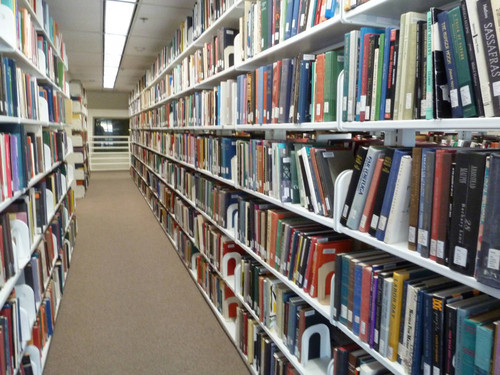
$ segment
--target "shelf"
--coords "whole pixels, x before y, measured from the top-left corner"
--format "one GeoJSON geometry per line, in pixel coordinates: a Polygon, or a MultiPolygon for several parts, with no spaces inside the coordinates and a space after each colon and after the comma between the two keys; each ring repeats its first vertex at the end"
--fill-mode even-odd
{"type": "Polygon", "coordinates": [[[399,26],[399,23],[401,14],[411,11],[422,12],[426,12],[432,7],[442,7],[447,4],[451,4],[451,0],[426,0],[412,1],[390,0],[371,0],[348,11],[344,11],[341,5],[343,22],[382,27],[389,26],[399,26]]]}
{"type": "Polygon", "coordinates": [[[279,207],[284,208],[325,226],[330,228],[335,229],[335,224],[333,218],[319,215],[311,212],[299,204],[285,203],[281,202],[280,200],[258,192],[237,185],[234,181],[225,179],[215,175],[208,171],[195,167],[191,164],[180,161],[170,156],[163,154],[158,151],[135,142],[132,143],[156,153],[174,162],[194,170],[207,176],[252,195],[256,197],[267,201],[279,207]]]}
{"type": "MultiPolygon", "coordinates": [[[[156,175],[165,184],[185,201],[198,211],[202,216],[213,224],[220,231],[226,236],[237,244],[247,252],[251,256],[261,263],[264,267],[304,299],[327,319],[331,320],[331,308],[327,305],[320,304],[316,298],[312,298],[307,294],[291,280],[268,264],[257,254],[251,249],[237,239],[234,233],[221,226],[206,213],[180,191],[166,181],[158,174],[148,166],[143,163],[146,167],[156,175]]],[[[142,179],[147,183],[148,183],[144,178],[142,179]]],[[[139,172],[135,171],[140,175],[139,172]]],[[[139,158],[138,160],[142,162],[139,158]]]]}
{"type": "Polygon", "coordinates": [[[33,126],[50,127],[60,129],[70,125],[68,125],[64,123],[60,123],[44,121],[30,119],[26,119],[19,117],[4,116],[0,116],[0,124],[21,124],[33,126]]]}
{"type": "Polygon", "coordinates": [[[27,9],[27,10],[31,16],[31,19],[34,25],[35,30],[42,33],[45,37],[54,52],[54,54],[59,60],[63,62],[66,72],[68,69],[67,63],[61,56],[58,49],[44,28],[40,23],[39,19],[37,18],[36,14],[27,0],[20,0],[19,7],[23,7],[27,9]]]}
{"type": "Polygon", "coordinates": [[[236,3],[228,9],[208,28],[182,52],[167,65],[145,88],[141,93],[155,85],[164,75],[170,71],[177,65],[182,62],[183,59],[191,54],[196,50],[202,48],[204,43],[209,41],[213,36],[215,31],[219,28],[225,26],[231,26],[236,27],[238,24],[238,19],[242,16],[244,0],[236,0],[236,3]]]}
{"type": "Polygon", "coordinates": [[[490,118],[459,118],[455,119],[417,120],[405,120],[401,121],[397,120],[354,122],[340,122],[340,129],[347,131],[389,131],[393,130],[438,131],[449,131],[453,130],[460,131],[460,130],[481,132],[488,130],[496,130],[500,129],[500,119],[495,116],[490,118]]]}
{"type": "Polygon", "coordinates": [[[446,266],[437,263],[430,259],[421,257],[419,253],[415,251],[408,250],[406,242],[390,245],[376,239],[368,234],[364,233],[341,226],[341,231],[351,237],[382,250],[430,270],[448,278],[459,282],[492,296],[496,298],[500,298],[500,290],[483,284],[479,282],[474,278],[452,270],[446,266]]]}

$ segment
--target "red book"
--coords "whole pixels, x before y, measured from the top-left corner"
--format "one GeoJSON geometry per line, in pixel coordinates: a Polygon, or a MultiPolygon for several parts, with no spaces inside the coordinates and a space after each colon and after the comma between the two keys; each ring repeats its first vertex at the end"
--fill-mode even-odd
{"type": "Polygon", "coordinates": [[[248,334],[248,313],[249,312],[245,311],[243,313],[244,336],[243,334],[243,346],[242,350],[245,355],[247,354],[247,350],[248,334]]]}
{"type": "Polygon", "coordinates": [[[313,272],[311,289],[309,293],[313,299],[317,297],[320,303],[325,304],[330,304],[329,298],[331,293],[331,280],[334,274],[336,254],[350,251],[352,246],[352,239],[344,239],[342,240],[320,243],[316,244],[316,259],[313,272]]]}
{"type": "Polygon", "coordinates": [[[434,185],[433,196],[432,219],[431,230],[430,253],[430,259],[431,259],[443,264],[445,263],[445,256],[444,252],[446,239],[446,229],[448,220],[448,216],[451,178],[451,167],[454,150],[444,149],[435,151],[435,162],[434,185]]]}
{"type": "MultiPolygon", "coordinates": [[[[37,347],[40,351],[41,353],[42,349],[41,338],[40,321],[38,317],[37,320],[34,324],[32,331],[32,344],[37,347]]],[[[1,339],[3,343],[3,331],[1,337],[1,339]]]]}
{"type": "Polygon", "coordinates": [[[282,62],[278,61],[273,64],[273,73],[272,104],[271,123],[277,123],[279,116],[279,105],[280,83],[280,79],[282,62]]]}
{"type": "Polygon", "coordinates": [[[359,227],[359,231],[366,233],[369,229],[374,206],[381,174],[384,158],[382,157],[377,160],[370,187],[361,219],[359,227]]]}
{"type": "MultiPolygon", "coordinates": [[[[319,171],[316,159],[316,155],[315,150],[313,147],[310,151],[311,164],[313,168],[313,173],[315,177],[317,182],[321,181],[322,177],[319,171]]],[[[323,188],[323,184],[319,183],[317,184],[319,193],[319,197],[318,197],[322,206],[323,212],[326,217],[328,212],[326,203],[325,194],[323,188]]]]}
{"type": "Polygon", "coordinates": [[[314,262],[316,250],[316,245],[318,241],[319,237],[314,235],[311,239],[310,249],[309,250],[307,262],[307,266],[306,271],[304,277],[303,288],[304,292],[308,293],[310,289],[311,285],[311,277],[314,265],[315,265],[314,262]]]}
{"type": "Polygon", "coordinates": [[[315,73],[316,80],[315,89],[315,122],[323,122],[324,94],[324,85],[325,77],[324,79],[325,71],[325,54],[320,54],[316,56],[315,73]]]}
{"type": "Polygon", "coordinates": [[[363,48],[363,58],[362,71],[361,94],[360,114],[359,117],[360,121],[364,121],[365,119],[366,100],[368,85],[367,86],[368,76],[368,71],[369,49],[369,44],[370,46],[369,40],[370,36],[374,35],[374,33],[368,33],[364,35],[363,48]]]}
{"type": "MultiPolygon", "coordinates": [[[[228,317],[231,318],[235,318],[236,316],[236,312],[238,305],[238,303],[234,302],[229,304],[228,303],[227,309],[228,307],[228,317]]],[[[235,296],[231,289],[225,284],[224,285],[224,300],[226,300],[235,296]]]]}

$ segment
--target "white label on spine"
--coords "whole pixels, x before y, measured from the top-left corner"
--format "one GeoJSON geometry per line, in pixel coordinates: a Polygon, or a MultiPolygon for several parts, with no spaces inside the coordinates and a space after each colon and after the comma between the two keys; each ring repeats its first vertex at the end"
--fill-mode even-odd
{"type": "Polygon", "coordinates": [[[352,311],[350,310],[348,310],[348,318],[347,318],[349,322],[352,322],[352,317],[353,319],[352,315],[352,311]]]}
{"type": "Polygon", "coordinates": [[[379,339],[379,332],[376,328],[374,331],[374,342],[377,343],[378,343],[379,339]]]}
{"type": "Polygon", "coordinates": [[[365,108],[365,120],[368,121],[370,120],[370,112],[371,114],[370,110],[371,112],[370,106],[367,105],[365,108]]]}
{"type": "Polygon", "coordinates": [[[421,117],[425,117],[426,115],[426,111],[427,101],[426,99],[422,99],[421,102],[421,109],[420,113],[421,117]]]}
{"type": "Polygon", "coordinates": [[[320,114],[321,112],[321,104],[319,103],[317,103],[316,108],[316,115],[320,114]]]}
{"type": "Polygon", "coordinates": [[[405,109],[412,109],[413,107],[413,95],[412,93],[408,93],[407,92],[406,97],[405,109]]]}
{"type": "Polygon", "coordinates": [[[452,89],[454,90],[450,90],[450,96],[451,104],[452,108],[454,108],[458,107],[459,103],[458,96],[458,90],[456,89],[452,89]]]}
{"type": "Polygon", "coordinates": [[[409,242],[415,243],[416,241],[416,228],[414,226],[410,226],[409,229],[409,242]]]}
{"type": "Polygon", "coordinates": [[[497,81],[492,83],[493,91],[494,96],[499,96],[500,94],[500,81],[497,81]]]}
{"type": "Polygon", "coordinates": [[[435,239],[431,239],[430,246],[430,255],[432,256],[436,256],[437,248],[437,241],[435,239]]]}
{"type": "Polygon", "coordinates": [[[348,213],[349,206],[348,205],[344,205],[344,210],[343,208],[342,216],[346,217],[348,213]]]}
{"type": "Polygon", "coordinates": [[[391,99],[386,99],[386,103],[385,112],[386,114],[390,114],[391,110],[391,99]]]}
{"type": "Polygon", "coordinates": [[[424,375],[430,375],[431,371],[430,365],[426,363],[424,363],[424,375]]]}
{"type": "Polygon", "coordinates": [[[379,216],[374,214],[373,213],[370,225],[371,228],[377,228],[379,219],[379,216]]]}
{"type": "Polygon", "coordinates": [[[360,100],[360,111],[365,111],[366,107],[366,95],[361,95],[360,100]]]}
{"type": "Polygon", "coordinates": [[[344,305],[342,305],[341,308],[341,316],[343,319],[347,319],[347,307],[344,305]]]}
{"type": "Polygon", "coordinates": [[[365,322],[361,322],[360,329],[361,334],[365,334],[366,328],[366,324],[365,322]]]}
{"type": "Polygon", "coordinates": [[[303,13],[302,15],[301,13],[300,26],[303,26],[305,21],[305,13],[303,13]]]}
{"type": "Polygon", "coordinates": [[[354,320],[356,324],[359,324],[360,320],[360,317],[359,316],[355,316],[354,320]]]}
{"type": "Polygon", "coordinates": [[[444,259],[444,248],[445,246],[444,241],[442,241],[438,240],[437,243],[437,254],[436,254],[438,258],[444,259]]]}
{"type": "Polygon", "coordinates": [[[423,229],[419,229],[418,232],[418,244],[422,245],[423,246],[428,246],[428,231],[423,229]]]}
{"type": "Polygon", "coordinates": [[[491,269],[499,271],[500,267],[500,250],[495,249],[491,248],[489,251],[488,258],[487,267],[491,269]]]}
{"type": "Polygon", "coordinates": [[[352,113],[353,109],[353,102],[352,100],[348,100],[348,110],[347,108],[348,113],[352,113]]]}
{"type": "Polygon", "coordinates": [[[330,102],[326,101],[324,103],[324,113],[329,113],[329,103],[330,102]]]}
{"type": "Polygon", "coordinates": [[[433,375],[440,375],[440,369],[438,367],[434,366],[433,367],[433,375]]]}
{"type": "Polygon", "coordinates": [[[472,102],[471,96],[470,89],[468,85],[467,85],[460,88],[460,92],[462,101],[462,105],[465,106],[470,105],[472,102]]]}
{"type": "Polygon", "coordinates": [[[455,246],[454,256],[453,261],[453,263],[462,267],[465,267],[467,263],[467,249],[459,246],[455,246]]]}
{"type": "Polygon", "coordinates": [[[342,110],[345,111],[347,110],[347,97],[343,97],[342,106],[342,110]]]}
{"type": "Polygon", "coordinates": [[[360,228],[363,228],[365,226],[367,218],[367,216],[363,214],[360,222],[360,228]]]}
{"type": "Polygon", "coordinates": [[[383,231],[385,230],[387,222],[387,217],[386,217],[382,215],[381,214],[378,226],[378,230],[379,229],[383,231]]]}

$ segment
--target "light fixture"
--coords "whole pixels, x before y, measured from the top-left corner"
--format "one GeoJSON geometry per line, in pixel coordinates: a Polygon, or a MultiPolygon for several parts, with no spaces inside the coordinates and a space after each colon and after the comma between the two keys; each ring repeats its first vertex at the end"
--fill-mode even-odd
{"type": "Polygon", "coordinates": [[[104,62],[103,87],[112,89],[114,87],[128,34],[134,13],[137,1],[135,0],[106,0],[105,4],[104,47],[104,62]]]}

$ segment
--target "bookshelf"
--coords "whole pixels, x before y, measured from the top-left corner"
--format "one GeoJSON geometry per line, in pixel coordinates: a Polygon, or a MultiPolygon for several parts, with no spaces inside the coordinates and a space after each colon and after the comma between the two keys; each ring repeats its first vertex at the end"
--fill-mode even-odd
{"type": "MultiPolygon", "coordinates": [[[[420,132],[458,132],[470,138],[471,133],[481,133],[500,129],[498,117],[482,118],[456,118],[421,120],[359,121],[342,121],[342,96],[344,84],[344,73],[339,74],[337,84],[337,120],[328,122],[296,122],[216,125],[212,123],[199,126],[181,124],[183,120],[170,124],[166,121],[153,121],[153,116],[160,118],[160,114],[147,112],[153,110],[161,111],[166,106],[203,90],[215,90],[222,82],[282,59],[295,57],[299,52],[317,54],[328,50],[342,48],[344,34],[364,26],[380,27],[399,26],[401,15],[409,11],[426,12],[432,7],[438,7],[448,10],[460,4],[450,0],[428,1],[368,0],[350,10],[344,10],[347,1],[340,1],[339,8],[335,16],[262,51],[251,57],[236,56],[234,65],[169,96],[151,93],[155,86],[168,74],[182,64],[185,59],[192,55],[216,34],[217,28],[223,25],[234,26],[234,20],[244,16],[244,7],[240,1],[220,17],[220,22],[207,29],[200,37],[177,56],[172,58],[153,78],[152,69],[145,74],[145,81],[140,82],[130,96],[130,116],[133,121],[132,136],[133,151],[132,160],[132,174],[141,178],[142,182],[139,188],[154,212],[152,201],[169,211],[156,192],[157,186],[149,186],[152,176],[170,189],[173,195],[179,197],[214,227],[239,246],[249,256],[301,297],[334,326],[344,333],[392,373],[399,374],[407,373],[402,365],[383,356],[345,325],[333,318],[333,305],[323,305],[270,265],[252,249],[240,241],[235,232],[224,227],[197,205],[192,196],[174,185],[169,174],[179,173],[177,167],[185,168],[190,175],[199,176],[266,202],[343,234],[370,247],[395,256],[495,298],[500,300],[500,290],[477,281],[474,277],[464,275],[408,249],[407,242],[387,244],[365,233],[348,228],[340,223],[342,205],[346,198],[352,171],[346,171],[338,176],[335,186],[333,217],[323,216],[310,211],[299,204],[285,203],[278,199],[239,185],[233,172],[233,179],[226,179],[212,172],[187,162],[187,154],[176,155],[174,151],[167,151],[149,141],[159,134],[184,134],[189,133],[219,137],[231,135],[241,136],[240,132],[246,133],[250,139],[260,137],[258,133],[265,132],[264,140],[285,139],[286,133],[331,131],[344,132],[367,132],[384,133],[386,145],[415,146],[415,136],[420,132]],[[166,160],[176,166],[173,173],[162,162],[166,160]],[[153,157],[142,158],[149,153],[156,155],[153,163],[153,157]],[[151,192],[147,197],[143,191],[144,187],[151,192]],[[141,135],[152,133],[151,137],[141,135]]],[[[285,353],[300,374],[316,374],[315,370],[304,368],[291,353],[285,353]]],[[[191,242],[196,241],[176,218],[170,214],[191,242]]],[[[248,311],[253,312],[235,288],[234,292],[248,311]]],[[[234,285],[234,277],[221,275],[228,285],[234,285]]],[[[279,347],[280,339],[271,332],[267,333],[279,347]]],[[[240,46],[241,40],[235,39],[235,50],[240,46]]],[[[167,236],[176,248],[175,242],[167,232],[167,236]]],[[[326,367],[321,367],[320,373],[326,373],[326,367]]]]}
{"type": "Polygon", "coordinates": [[[73,141],[65,134],[72,121],[70,88],[66,78],[68,63],[65,45],[57,24],[50,16],[48,4],[39,0],[20,0],[15,3],[15,10],[9,7],[9,2],[0,3],[0,44],[1,70],[8,69],[9,75],[0,74],[0,132],[2,136],[2,144],[0,169],[2,173],[2,192],[0,199],[0,213],[6,234],[9,229],[14,243],[8,246],[5,237],[2,244],[2,278],[6,279],[0,287],[0,302],[3,314],[6,318],[13,305],[19,307],[19,317],[4,338],[15,343],[15,351],[10,353],[12,359],[9,364],[2,363],[8,373],[21,373],[23,356],[29,356],[34,373],[42,373],[49,349],[55,321],[60,303],[77,232],[74,191],[74,171],[69,161],[73,152],[73,141]],[[5,149],[5,142],[10,142],[18,151],[5,149]],[[24,28],[17,28],[17,22],[22,20],[24,28]],[[45,324],[50,321],[50,331],[45,324]]]}

